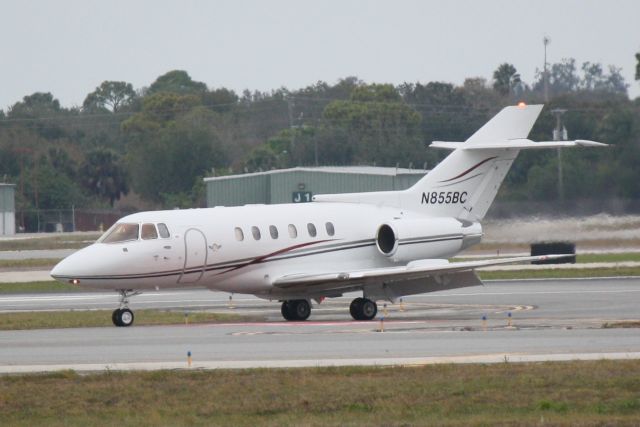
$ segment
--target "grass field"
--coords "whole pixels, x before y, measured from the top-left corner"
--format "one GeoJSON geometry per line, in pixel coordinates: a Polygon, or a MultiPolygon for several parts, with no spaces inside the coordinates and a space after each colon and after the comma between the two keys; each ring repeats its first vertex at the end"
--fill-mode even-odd
{"type": "Polygon", "coordinates": [[[640,252],[629,252],[627,253],[609,253],[587,254],[581,254],[577,255],[576,260],[577,263],[588,263],[611,262],[624,262],[631,261],[635,262],[640,261],[640,252]]]}
{"type": "Polygon", "coordinates": [[[100,237],[100,233],[84,233],[82,234],[59,234],[45,235],[41,237],[26,238],[5,240],[0,240],[0,251],[29,250],[56,249],[78,249],[87,246],[92,243],[100,237]]]}
{"type": "MultiPolygon", "coordinates": [[[[636,262],[640,261],[640,252],[626,252],[622,253],[596,253],[578,254],[576,257],[576,263],[600,263],[604,262],[608,263],[621,262],[636,262]]],[[[495,258],[496,257],[487,255],[486,257],[470,258],[465,258],[464,256],[453,258],[452,261],[456,262],[489,259],[495,258]]]]}
{"type": "Polygon", "coordinates": [[[61,283],[53,280],[51,281],[15,283],[0,283],[0,294],[25,293],[48,293],[71,292],[79,292],[86,291],[85,289],[69,284],[61,283]]]}
{"type": "MultiPolygon", "coordinates": [[[[596,248],[601,250],[625,248],[636,248],[640,247],[640,239],[636,238],[629,239],[609,238],[603,238],[599,239],[588,239],[575,241],[578,251],[588,248],[596,248]]],[[[471,252],[477,251],[479,252],[486,251],[495,252],[500,251],[501,253],[510,252],[530,252],[530,243],[526,242],[484,241],[472,247],[471,252]]]]}
{"type": "Polygon", "coordinates": [[[608,322],[603,324],[602,327],[606,329],[617,328],[640,328],[640,321],[636,321],[632,320],[630,321],[621,321],[608,323],[608,322]]]}
{"type": "MultiPolygon", "coordinates": [[[[559,269],[523,270],[487,271],[477,271],[482,280],[534,279],[537,278],[573,278],[596,277],[615,277],[640,276],[640,267],[615,267],[611,268],[559,269]]],[[[60,283],[55,281],[45,281],[41,282],[9,283],[0,283],[0,294],[25,293],[48,293],[70,292],[89,291],[73,285],[60,283]]]]}
{"type": "Polygon", "coordinates": [[[37,268],[48,269],[53,268],[54,265],[60,261],[60,259],[46,258],[31,258],[27,259],[5,260],[0,260],[0,270],[17,271],[37,268]]]}
{"type": "Polygon", "coordinates": [[[529,270],[478,271],[479,277],[484,280],[515,279],[557,278],[617,277],[636,276],[640,276],[640,267],[615,267],[611,268],[595,268],[573,269],[551,269],[529,270]]]}
{"type": "Polygon", "coordinates": [[[434,365],[419,367],[373,368],[330,368],[253,370],[177,371],[119,373],[113,372],[83,375],[70,371],[41,375],[0,376],[0,411],[3,425],[46,426],[186,425],[265,426],[371,426],[452,425],[638,425],[640,421],[640,360],[627,361],[563,362],[531,364],[451,365],[434,365]]]}
{"type": "MultiPolygon", "coordinates": [[[[0,330],[15,330],[61,328],[96,327],[113,326],[111,319],[112,310],[85,310],[79,311],[15,312],[0,313],[0,330]]],[[[185,323],[185,316],[184,312],[162,310],[149,310],[135,310],[135,324],[139,326],[146,325],[158,325],[181,324],[185,323]]],[[[255,320],[265,320],[261,318],[240,315],[231,313],[227,314],[200,312],[188,312],[187,321],[191,323],[216,323],[255,320]]]]}

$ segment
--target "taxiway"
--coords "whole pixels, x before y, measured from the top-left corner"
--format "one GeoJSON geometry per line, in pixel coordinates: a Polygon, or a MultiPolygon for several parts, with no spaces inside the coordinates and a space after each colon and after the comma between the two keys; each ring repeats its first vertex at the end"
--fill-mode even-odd
{"type": "MultiPolygon", "coordinates": [[[[610,329],[601,327],[606,323],[637,319],[640,300],[640,281],[636,278],[588,279],[495,281],[483,286],[407,297],[401,305],[380,305],[378,320],[370,322],[351,322],[348,312],[349,298],[333,299],[315,307],[309,322],[285,322],[280,317],[279,304],[244,296],[234,296],[230,309],[228,294],[198,290],[161,291],[141,295],[132,299],[132,309],[159,308],[186,310],[209,310],[261,316],[266,321],[226,324],[186,325],[119,328],[114,327],[0,332],[0,372],[16,372],[64,369],[84,370],[186,368],[187,352],[192,352],[193,368],[242,368],[246,367],[407,364],[445,362],[549,360],[640,357],[640,334],[637,329],[610,329]]],[[[78,293],[74,294],[7,295],[0,297],[0,309],[4,311],[55,310],[113,308],[117,300],[116,295],[99,293],[78,293]]]]}

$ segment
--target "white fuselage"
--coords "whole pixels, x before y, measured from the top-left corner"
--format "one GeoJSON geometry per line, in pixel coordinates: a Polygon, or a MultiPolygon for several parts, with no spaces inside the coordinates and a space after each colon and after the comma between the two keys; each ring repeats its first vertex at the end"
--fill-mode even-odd
{"type": "Polygon", "coordinates": [[[302,204],[268,205],[146,212],[134,214],[121,219],[118,223],[167,225],[169,236],[146,239],[138,238],[116,243],[98,242],[75,253],[58,264],[51,273],[56,279],[94,288],[128,290],[191,287],[202,287],[236,293],[254,294],[271,300],[294,297],[272,286],[273,279],[293,274],[310,274],[331,271],[351,271],[400,265],[416,260],[451,257],[464,248],[480,240],[481,228],[478,223],[466,223],[450,218],[432,218],[394,208],[355,203],[308,203],[302,204]],[[395,232],[396,241],[393,250],[382,251],[377,240],[379,227],[387,223],[395,232]]]}

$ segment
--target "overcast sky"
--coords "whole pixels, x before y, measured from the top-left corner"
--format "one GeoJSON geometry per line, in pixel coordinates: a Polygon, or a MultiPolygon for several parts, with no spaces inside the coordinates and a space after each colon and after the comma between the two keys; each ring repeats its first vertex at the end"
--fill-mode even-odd
{"type": "Polygon", "coordinates": [[[580,64],[587,61],[621,66],[633,97],[640,96],[640,84],[634,80],[635,52],[640,51],[640,0],[531,0],[437,1],[399,0],[379,1],[319,0],[315,1],[295,0],[170,1],[148,0],[105,1],[73,0],[38,1],[0,0],[0,109],[4,109],[35,91],[50,91],[67,107],[81,105],[86,95],[104,80],[128,81],[138,88],[149,85],[161,74],[174,69],[184,69],[196,80],[205,82],[210,88],[225,87],[237,90],[271,90],[282,86],[297,89],[322,80],[332,83],[343,77],[354,75],[368,82],[389,83],[443,81],[461,84],[466,77],[484,77],[490,80],[493,72],[501,62],[513,63],[526,83],[532,83],[536,69],[543,66],[543,36],[549,35],[548,62],[557,62],[571,56],[580,64]]]}

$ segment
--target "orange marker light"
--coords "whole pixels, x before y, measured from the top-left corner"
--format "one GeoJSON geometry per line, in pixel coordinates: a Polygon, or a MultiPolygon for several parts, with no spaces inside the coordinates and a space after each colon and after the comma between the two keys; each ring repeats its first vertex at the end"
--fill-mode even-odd
{"type": "Polygon", "coordinates": [[[523,109],[527,106],[525,102],[519,102],[517,105],[519,109],[523,109]]]}

